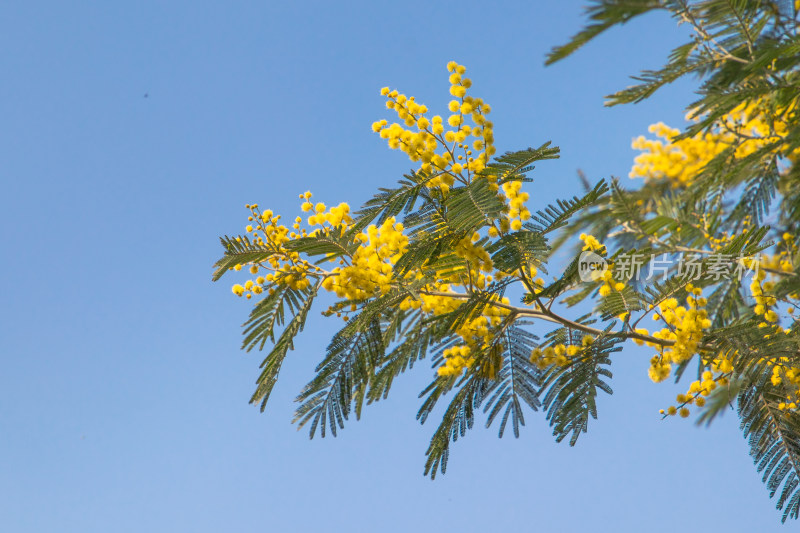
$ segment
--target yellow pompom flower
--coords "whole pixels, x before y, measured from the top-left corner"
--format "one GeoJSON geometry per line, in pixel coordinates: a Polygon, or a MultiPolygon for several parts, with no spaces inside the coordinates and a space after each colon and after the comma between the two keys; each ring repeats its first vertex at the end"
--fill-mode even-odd
{"type": "Polygon", "coordinates": [[[698,407],[702,407],[704,406],[706,401],[704,397],[700,396],[699,395],[696,399],[695,397],[695,403],[698,407]]]}
{"type": "Polygon", "coordinates": [[[450,88],[450,94],[455,97],[460,98],[464,97],[466,93],[466,88],[462,86],[455,85],[450,88]]]}

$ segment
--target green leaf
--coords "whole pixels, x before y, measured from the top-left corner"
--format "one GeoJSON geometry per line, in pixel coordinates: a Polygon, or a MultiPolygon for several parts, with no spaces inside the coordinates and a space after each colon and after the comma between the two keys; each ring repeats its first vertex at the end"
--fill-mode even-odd
{"type": "Polygon", "coordinates": [[[400,187],[393,189],[378,188],[380,192],[367,202],[361,210],[356,213],[356,218],[350,231],[354,234],[360,232],[372,222],[381,224],[392,217],[413,212],[415,205],[421,197],[425,203],[430,201],[427,184],[440,174],[428,174],[420,172],[415,172],[410,175],[406,175],[404,180],[399,181],[400,187]]]}
{"type": "Polygon", "coordinates": [[[423,320],[420,312],[416,310],[409,320],[410,324],[398,335],[403,339],[393,349],[382,357],[378,364],[374,377],[370,382],[370,387],[367,395],[368,403],[387,398],[391,387],[395,378],[406,371],[411,369],[417,361],[425,358],[429,347],[433,345],[439,337],[438,329],[434,325],[423,320]]]}
{"type": "MultiPolygon", "coordinates": [[[[574,357],[566,367],[552,366],[542,378],[542,391],[544,391],[543,405],[557,442],[561,441],[568,436],[570,445],[574,446],[582,432],[586,432],[588,428],[589,418],[597,419],[596,398],[599,390],[612,395],[612,389],[604,379],[613,377],[611,371],[606,367],[610,365],[610,353],[621,350],[615,345],[621,340],[600,337],[590,346],[574,357]]],[[[573,331],[569,333],[575,343],[580,343],[581,333],[573,331]]]]}
{"type": "Polygon", "coordinates": [[[503,365],[495,377],[495,383],[487,392],[487,398],[484,410],[488,415],[486,425],[487,429],[501,413],[498,436],[502,438],[507,422],[511,419],[514,436],[519,438],[519,427],[525,424],[522,403],[527,405],[536,412],[541,405],[538,396],[541,377],[541,372],[530,360],[531,352],[536,346],[536,336],[513,324],[507,328],[502,338],[502,347],[503,365]]]}
{"type": "Polygon", "coordinates": [[[274,254],[274,250],[268,246],[264,246],[251,243],[247,236],[243,236],[239,237],[240,241],[226,236],[219,239],[226,251],[224,255],[215,264],[216,269],[212,277],[212,281],[217,281],[228,271],[235,266],[261,262],[266,260],[274,254]]]}
{"type": "Polygon", "coordinates": [[[245,337],[241,348],[249,352],[255,347],[262,350],[267,340],[274,342],[274,329],[276,325],[282,325],[284,318],[284,296],[289,289],[284,285],[275,286],[273,291],[255,305],[248,320],[244,325],[244,332],[245,337]]]}
{"type": "Polygon", "coordinates": [[[793,412],[782,412],[777,409],[777,402],[781,401],[781,396],[771,393],[762,386],[755,386],[743,392],[739,397],[739,413],[742,420],[741,427],[749,443],[752,456],[758,472],[763,472],[763,478],[771,498],[780,493],[776,504],[777,509],[783,509],[782,522],[790,518],[797,519],[800,512],[800,416],[793,412]]]}
{"type": "Polygon", "coordinates": [[[532,266],[540,269],[550,249],[546,240],[540,232],[525,230],[505,234],[486,248],[491,255],[493,263],[495,269],[505,272],[514,272],[520,269],[532,266]]]}
{"type": "Polygon", "coordinates": [[[446,210],[446,222],[450,233],[461,235],[471,234],[474,230],[488,225],[499,217],[503,211],[504,205],[502,201],[490,187],[491,185],[487,179],[475,179],[467,186],[452,188],[444,203],[446,210]]]}
{"type": "MultiPolygon", "coordinates": [[[[297,312],[282,333],[270,352],[263,361],[261,365],[262,371],[257,381],[257,387],[249,402],[251,403],[261,402],[260,408],[263,413],[270,395],[277,380],[280,369],[289,350],[293,349],[293,339],[303,330],[307,317],[320,286],[319,282],[309,290],[302,293],[304,300],[297,310],[297,312]]],[[[284,295],[288,296],[291,294],[285,291],[284,295]]]]}
{"type": "Polygon", "coordinates": [[[349,234],[336,236],[334,231],[330,230],[326,230],[315,235],[291,240],[284,244],[287,250],[298,253],[304,253],[310,256],[314,256],[325,255],[324,261],[327,261],[340,256],[350,257],[354,253],[360,244],[351,238],[353,234],[349,234]]]}
{"type": "Polygon", "coordinates": [[[550,147],[551,142],[547,142],[538,148],[533,148],[512,152],[507,152],[497,157],[491,162],[487,166],[483,174],[492,175],[499,177],[501,183],[513,179],[521,177],[533,169],[532,163],[541,160],[556,159],[560,157],[560,149],[557,147],[550,147]]]}
{"type": "MultiPolygon", "coordinates": [[[[473,374],[456,393],[446,410],[441,422],[434,433],[426,453],[427,459],[425,465],[424,475],[430,475],[431,479],[435,479],[437,472],[445,473],[450,449],[450,441],[455,442],[460,437],[464,437],[467,430],[472,428],[474,424],[474,414],[479,409],[485,395],[487,384],[486,380],[479,376],[473,374]]],[[[435,382],[430,388],[425,391],[430,393],[417,415],[417,419],[424,423],[433,406],[446,389],[435,382]]]]}
{"type": "Polygon", "coordinates": [[[334,338],[328,347],[326,357],[316,369],[316,375],[306,386],[296,400],[301,405],[297,408],[294,420],[300,428],[310,422],[309,437],[313,438],[319,427],[321,437],[325,437],[327,427],[335,438],[338,427],[342,429],[354,405],[358,418],[368,384],[384,351],[380,326],[377,320],[373,320],[368,326],[353,333],[342,330],[334,338]]]}
{"type": "Polygon", "coordinates": [[[547,56],[545,64],[550,65],[565,58],[587,43],[615,25],[626,23],[634,17],[662,7],[662,3],[655,0],[603,0],[594,2],[585,8],[586,16],[591,22],[583,29],[571,38],[567,44],[555,47],[551,51],[547,56]]]}
{"type": "Polygon", "coordinates": [[[529,229],[544,234],[548,233],[567,225],[569,220],[574,214],[595,204],[602,200],[609,188],[605,180],[600,180],[595,187],[581,198],[575,197],[565,200],[558,200],[555,205],[550,205],[543,211],[539,211],[531,217],[535,224],[529,222],[524,225],[529,229]]]}

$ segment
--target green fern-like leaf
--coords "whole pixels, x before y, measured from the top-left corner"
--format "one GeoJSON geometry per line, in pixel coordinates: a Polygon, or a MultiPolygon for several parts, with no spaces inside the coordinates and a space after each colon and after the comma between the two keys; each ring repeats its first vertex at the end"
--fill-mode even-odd
{"type": "MultiPolygon", "coordinates": [[[[552,367],[543,377],[542,388],[544,392],[543,405],[557,442],[561,441],[568,436],[570,445],[575,445],[581,433],[587,431],[590,417],[596,419],[597,415],[596,398],[599,390],[610,394],[614,393],[604,378],[611,378],[613,373],[607,368],[611,363],[609,354],[620,349],[616,345],[620,340],[601,337],[564,367],[552,367]]],[[[578,334],[572,332],[573,339],[578,334]]]]}
{"type": "Polygon", "coordinates": [[[400,187],[392,189],[379,188],[379,193],[365,204],[363,208],[356,213],[356,218],[350,231],[352,233],[359,233],[371,223],[381,224],[388,219],[413,212],[418,201],[429,201],[427,184],[438,175],[417,172],[405,176],[404,180],[399,181],[400,187]]]}
{"type": "Polygon", "coordinates": [[[533,163],[540,160],[555,159],[559,157],[560,151],[559,147],[550,147],[551,142],[547,142],[538,148],[531,148],[514,152],[508,152],[495,158],[487,167],[483,173],[499,177],[501,182],[521,177],[533,169],[533,163]]]}
{"type": "Polygon", "coordinates": [[[420,312],[416,311],[408,320],[408,324],[400,336],[403,340],[386,353],[377,364],[377,369],[371,382],[367,396],[368,403],[387,398],[392,385],[395,378],[406,371],[411,369],[417,361],[425,358],[428,350],[440,337],[439,329],[423,320],[420,312]]]}
{"type": "Polygon", "coordinates": [[[533,410],[538,410],[541,404],[538,397],[541,377],[541,371],[529,361],[531,352],[536,346],[537,337],[517,325],[512,325],[507,328],[502,339],[503,355],[503,365],[495,377],[495,382],[487,393],[487,399],[483,410],[488,414],[486,428],[490,427],[496,418],[502,414],[499,425],[498,436],[502,438],[508,421],[511,420],[514,436],[519,438],[519,426],[525,425],[523,403],[533,410]]]}
{"type": "Polygon", "coordinates": [[[350,257],[356,250],[360,243],[352,238],[352,233],[335,235],[341,231],[337,228],[332,229],[320,232],[313,236],[297,238],[289,241],[284,245],[286,249],[293,252],[306,254],[311,257],[323,255],[322,261],[328,261],[334,258],[343,256],[350,257]]]}
{"type": "Polygon", "coordinates": [[[575,197],[565,200],[558,200],[555,205],[550,205],[543,210],[539,210],[536,214],[532,216],[533,223],[529,222],[525,223],[526,227],[531,230],[542,234],[546,234],[565,226],[573,215],[580,211],[598,203],[609,190],[608,184],[602,179],[595,187],[581,198],[575,197]]]}
{"type": "Polygon", "coordinates": [[[488,246],[487,250],[491,255],[494,268],[506,272],[514,272],[522,268],[534,266],[538,269],[542,268],[542,264],[550,250],[546,240],[540,232],[525,230],[505,234],[488,246]]]}
{"type": "MultiPolygon", "coordinates": [[[[284,360],[289,350],[293,349],[293,340],[303,329],[313,302],[319,289],[319,283],[307,291],[302,293],[303,302],[289,303],[290,307],[297,305],[296,313],[277,340],[269,354],[265,358],[261,365],[262,371],[257,381],[257,387],[249,402],[251,403],[261,402],[260,410],[264,410],[275,383],[284,360]]],[[[293,297],[299,296],[285,291],[283,301],[287,301],[286,296],[293,297]]],[[[262,335],[271,334],[271,329],[264,329],[262,335]]]]}
{"type": "Polygon", "coordinates": [[[585,9],[586,15],[590,22],[585,28],[571,38],[567,44],[555,47],[551,51],[547,56],[545,64],[549,65],[565,58],[590,41],[614,26],[625,23],[637,16],[662,7],[662,3],[655,0],[604,0],[594,2],[585,9]]]}
{"type": "Polygon", "coordinates": [[[775,397],[762,386],[756,386],[744,391],[739,397],[739,413],[742,420],[742,429],[750,445],[752,456],[759,472],[763,472],[763,478],[771,498],[778,494],[776,507],[783,510],[782,521],[792,518],[797,519],[800,512],[800,417],[795,413],[778,411],[777,402],[781,400],[780,396],[775,397]]]}
{"type": "Polygon", "coordinates": [[[352,334],[343,330],[334,337],[328,348],[326,357],[316,369],[316,375],[306,386],[296,400],[301,405],[297,408],[294,420],[300,428],[310,422],[309,435],[312,439],[319,428],[321,437],[325,437],[327,427],[334,437],[338,428],[343,428],[351,409],[354,407],[358,418],[364,400],[369,382],[374,372],[376,365],[383,355],[384,348],[380,327],[377,320],[373,320],[369,325],[352,334]]]}
{"type": "MultiPolygon", "coordinates": [[[[485,379],[474,375],[464,383],[452,399],[445,412],[441,422],[434,433],[426,453],[427,458],[424,471],[424,475],[430,475],[434,480],[438,472],[445,473],[450,450],[450,443],[455,441],[460,437],[464,437],[467,431],[474,426],[474,413],[478,411],[486,393],[487,383],[485,379]]],[[[424,392],[429,394],[417,415],[417,419],[424,423],[438,399],[443,395],[446,389],[434,383],[424,392]]]]}
{"type": "Polygon", "coordinates": [[[490,224],[500,216],[504,207],[503,202],[492,189],[487,179],[475,179],[468,185],[451,189],[450,193],[445,202],[447,224],[451,233],[462,235],[469,234],[476,229],[490,224]]]}
{"type": "Polygon", "coordinates": [[[227,272],[232,268],[238,265],[243,265],[251,263],[257,263],[266,260],[276,252],[272,247],[259,245],[251,242],[247,236],[240,236],[238,241],[228,236],[220,238],[222,244],[225,249],[225,254],[215,264],[216,269],[212,277],[212,281],[217,281],[227,272]]]}

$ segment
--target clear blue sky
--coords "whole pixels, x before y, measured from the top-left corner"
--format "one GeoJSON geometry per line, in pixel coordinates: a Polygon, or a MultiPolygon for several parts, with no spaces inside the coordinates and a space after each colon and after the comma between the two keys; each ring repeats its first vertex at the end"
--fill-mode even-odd
{"type": "Polygon", "coordinates": [[[377,89],[388,84],[442,111],[448,99],[445,63],[452,58],[468,66],[476,94],[492,104],[500,152],[552,141],[563,148],[563,158],[540,165],[533,175],[532,204],[539,207],[576,191],[578,167],[593,180],[628,173],[633,155],[629,142],[657,120],[680,125],[692,85],[681,84],[638,106],[604,109],[601,96],[624,86],[639,68],[657,66],[681,34],[667,17],[649,17],[605,36],[562,64],[543,68],[545,51],[574,33],[582,23],[579,2],[70,2],[6,2],[0,9],[0,159],[2,238],[0,329],[0,529],[11,532],[340,531],[366,532],[451,531],[778,531],[779,517],[752,464],[732,412],[708,431],[681,419],[660,420],[658,409],[669,405],[678,388],[647,381],[648,351],[632,347],[615,358],[614,396],[600,400],[600,417],[574,447],[554,443],[543,416],[531,413],[519,441],[479,427],[454,446],[447,474],[432,482],[422,476],[424,453],[433,426],[416,423],[417,394],[432,374],[424,364],[398,383],[388,401],[370,408],[335,439],[309,439],[290,424],[294,397],[309,377],[337,323],[315,315],[295,347],[265,415],[247,403],[262,354],[239,352],[240,329],[250,306],[230,293],[231,280],[211,284],[211,266],[222,251],[216,236],[243,231],[249,201],[294,215],[298,193],[310,188],[322,201],[359,203],[409,169],[411,163],[369,131],[372,121],[387,116],[377,89]]]}

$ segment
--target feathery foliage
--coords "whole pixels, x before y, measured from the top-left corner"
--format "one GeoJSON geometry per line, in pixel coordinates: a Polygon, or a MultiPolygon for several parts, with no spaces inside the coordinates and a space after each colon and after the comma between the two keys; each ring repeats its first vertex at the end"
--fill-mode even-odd
{"type": "Polygon", "coordinates": [[[607,97],[607,106],[639,102],[686,75],[698,80],[697,100],[688,104],[689,122],[682,130],[655,123],[650,130],[657,139],[637,138],[633,147],[641,151],[630,173],[638,185],[627,188],[616,178],[599,180],[581,195],[551,203],[522,189],[536,186],[533,164],[560,157],[550,143],[497,156],[489,105],[471,94],[465,67],[450,62],[450,118],[426,117],[427,107],[389,87],[380,91],[401,122],[376,121],[372,129],[419,166],[392,188],[383,188],[351,218],[348,205],[312,204],[310,191],[300,196],[307,218],[285,227],[278,216],[253,204],[245,235],[221,238],[224,251],[212,278],[245,268],[257,278],[232,286],[235,295],[257,299],[244,330],[244,350],[269,348],[252,400],[265,406],[283,363],[321,291],[335,297],[322,315],[345,319],[298,400],[295,421],[313,436],[336,435],[350,415],[387,397],[395,380],[426,358],[434,368],[416,417],[424,424],[439,407],[444,410],[426,453],[425,475],[445,473],[452,443],[473,427],[481,410],[501,438],[509,429],[518,438],[527,410],[543,412],[556,440],[574,444],[598,415],[598,393],[610,394],[611,358],[632,342],[648,346],[652,381],[684,380],[696,366],[697,378],[661,414],[688,417],[695,408],[698,422],[708,424],[735,405],[756,466],[785,521],[800,514],[800,328],[793,309],[800,304],[800,30],[797,2],[709,0],[598,0],[586,9],[588,24],[567,43],[552,50],[546,63],[563,60],[606,31],[653,11],[664,11],[694,33],[668,54],[664,66],[640,71],[633,85],[607,97]],[[657,321],[654,332],[644,327],[645,319],[657,321]]]}

